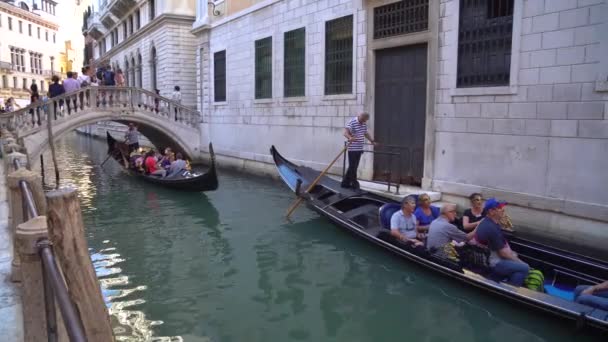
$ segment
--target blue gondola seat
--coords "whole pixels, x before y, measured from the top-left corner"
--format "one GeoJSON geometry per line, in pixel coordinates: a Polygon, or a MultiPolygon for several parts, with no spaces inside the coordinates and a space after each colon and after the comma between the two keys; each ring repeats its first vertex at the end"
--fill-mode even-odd
{"type": "Polygon", "coordinates": [[[382,228],[391,230],[390,229],[390,223],[392,215],[396,212],[401,209],[401,208],[400,204],[394,203],[387,203],[383,205],[382,205],[379,210],[379,215],[380,221],[382,228]]]}

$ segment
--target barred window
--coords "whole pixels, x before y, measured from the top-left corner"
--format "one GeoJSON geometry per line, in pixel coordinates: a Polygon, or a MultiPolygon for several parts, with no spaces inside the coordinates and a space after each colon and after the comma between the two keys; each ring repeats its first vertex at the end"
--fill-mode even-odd
{"type": "Polygon", "coordinates": [[[405,0],[374,8],[374,39],[384,38],[388,37],[416,32],[423,31],[428,29],[428,0],[405,0]]]}
{"type": "Polygon", "coordinates": [[[214,53],[214,102],[221,102],[226,101],[226,50],[221,51],[214,53]]]}
{"type": "Polygon", "coordinates": [[[301,28],[284,33],[284,96],[286,97],[305,96],[305,28],[301,28]]]}
{"type": "Polygon", "coordinates": [[[353,49],[353,15],[343,17],[326,22],[325,29],[325,95],[342,94],[352,94],[353,49]]]}
{"type": "Polygon", "coordinates": [[[459,36],[458,49],[457,87],[496,86],[508,85],[510,78],[511,52],[513,19],[513,0],[460,0],[459,36]]]}
{"type": "Polygon", "coordinates": [[[268,37],[266,38],[255,41],[255,98],[257,99],[272,98],[272,37],[268,37]]]}

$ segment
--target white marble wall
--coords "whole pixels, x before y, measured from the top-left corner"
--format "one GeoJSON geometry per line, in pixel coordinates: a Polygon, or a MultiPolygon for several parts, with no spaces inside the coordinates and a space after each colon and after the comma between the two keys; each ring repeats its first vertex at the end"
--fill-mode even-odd
{"type": "MultiPolygon", "coordinates": [[[[203,50],[203,66],[200,65],[201,55],[197,58],[200,87],[198,105],[205,117],[203,147],[210,138],[217,152],[233,157],[270,162],[269,147],[274,144],[287,156],[317,167],[326,166],[343,146],[342,129],[349,118],[364,109],[366,38],[365,14],[359,1],[309,1],[287,0],[283,1],[263,1],[240,13],[211,23],[211,29],[199,35],[200,46],[203,50]],[[354,73],[352,94],[324,96],[324,85],[325,21],[353,14],[353,25],[354,73]],[[283,38],[286,31],[306,27],[306,89],[304,97],[286,99],[283,95],[283,38]],[[271,99],[254,100],[255,40],[270,36],[273,40],[273,94],[271,99]],[[213,102],[213,52],[227,50],[227,102],[217,103],[213,102]]],[[[371,166],[364,163],[360,169],[371,171],[371,166]]]]}
{"type": "Polygon", "coordinates": [[[608,160],[602,157],[608,150],[608,94],[603,84],[601,63],[607,60],[608,56],[600,53],[602,46],[608,44],[602,26],[608,24],[603,0],[576,1],[572,0],[515,0],[512,68],[510,86],[497,88],[455,89],[459,0],[448,0],[441,3],[439,64],[436,112],[436,138],[434,188],[449,193],[463,195],[472,190],[486,190],[513,199],[516,203],[541,209],[561,211],[572,215],[608,221],[608,192],[599,184],[608,184],[608,160]]]}

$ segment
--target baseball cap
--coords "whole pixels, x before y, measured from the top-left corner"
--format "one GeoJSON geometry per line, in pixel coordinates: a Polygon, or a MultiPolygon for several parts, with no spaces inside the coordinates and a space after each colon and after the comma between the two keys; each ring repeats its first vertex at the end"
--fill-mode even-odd
{"type": "Polygon", "coordinates": [[[495,198],[491,198],[487,199],[484,206],[484,210],[494,209],[499,208],[501,208],[507,205],[507,202],[504,201],[500,201],[495,198]]]}

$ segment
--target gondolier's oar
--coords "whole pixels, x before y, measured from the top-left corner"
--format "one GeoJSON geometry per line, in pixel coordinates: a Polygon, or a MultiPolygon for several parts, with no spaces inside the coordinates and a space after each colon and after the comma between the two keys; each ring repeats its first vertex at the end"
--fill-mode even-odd
{"type": "MultiPolygon", "coordinates": [[[[310,185],[306,190],[305,193],[309,193],[314,187],[329,170],[338,159],[344,154],[348,147],[348,144],[344,146],[344,147],[331,163],[322,171],[319,175],[310,185]]],[[[288,210],[286,214],[286,218],[289,219],[290,216],[295,210],[302,202],[304,199],[303,197],[299,197],[292,205],[288,210]]]]}
{"type": "Polygon", "coordinates": [[[100,167],[104,167],[103,166],[109,159],[112,155],[112,153],[108,154],[108,157],[104,160],[100,166],[100,167]]]}

